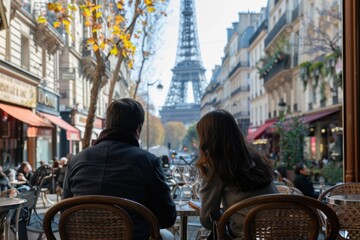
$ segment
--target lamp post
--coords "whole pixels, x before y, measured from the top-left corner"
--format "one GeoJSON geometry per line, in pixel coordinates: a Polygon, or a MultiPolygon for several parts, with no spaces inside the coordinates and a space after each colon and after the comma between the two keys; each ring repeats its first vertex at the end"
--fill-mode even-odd
{"type": "Polygon", "coordinates": [[[284,113],[286,108],[286,104],[283,99],[284,98],[281,98],[279,104],[278,102],[279,110],[279,117],[285,116],[284,115],[284,113]]]}
{"type": "Polygon", "coordinates": [[[149,148],[149,87],[154,85],[155,83],[159,82],[157,86],[158,91],[163,89],[163,85],[158,81],[160,80],[157,80],[151,83],[147,82],[147,108],[146,112],[147,116],[146,115],[147,120],[146,118],[147,130],[146,134],[147,138],[146,136],[147,146],[147,151],[149,148]]]}

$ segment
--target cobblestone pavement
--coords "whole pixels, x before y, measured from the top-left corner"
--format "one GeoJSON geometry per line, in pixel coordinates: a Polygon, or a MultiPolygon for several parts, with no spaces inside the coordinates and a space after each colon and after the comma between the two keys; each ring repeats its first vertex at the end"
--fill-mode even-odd
{"type": "MultiPolygon", "coordinates": [[[[188,234],[188,240],[205,239],[207,238],[197,238],[199,231],[199,229],[201,234],[198,235],[206,235],[207,231],[203,231],[201,228],[198,217],[189,217],[188,234]]],[[[37,205],[38,214],[39,213],[44,213],[51,205],[52,204],[47,204],[46,208],[44,206],[41,198],[39,198],[37,205]]],[[[34,240],[38,239],[39,235],[40,234],[34,233],[32,233],[28,232],[28,239],[30,240],[34,240]]],[[[177,230],[176,225],[175,223],[175,228],[173,232],[175,237],[175,240],[179,240],[180,238],[178,232],[178,228],[177,230]]],[[[49,194],[48,197],[52,202],[56,203],[56,195],[54,194],[49,194]]],[[[14,240],[15,238],[14,233],[10,232],[9,240],[14,240]]],[[[60,239],[58,234],[56,235],[57,239],[60,239]]],[[[42,239],[46,239],[44,234],[42,238],[42,239]]]]}

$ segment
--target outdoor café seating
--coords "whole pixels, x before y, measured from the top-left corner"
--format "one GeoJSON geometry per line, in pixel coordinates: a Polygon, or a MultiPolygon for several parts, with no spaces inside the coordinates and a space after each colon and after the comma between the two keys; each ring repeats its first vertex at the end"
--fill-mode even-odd
{"type": "Polygon", "coordinates": [[[159,239],[160,235],[160,230],[158,222],[156,218],[150,210],[141,204],[127,199],[109,196],[89,195],[70,198],[61,201],[49,208],[44,217],[44,228],[47,240],[56,240],[51,224],[54,218],[61,212],[59,226],[59,232],[61,239],[123,239],[129,240],[133,239],[133,225],[130,217],[124,208],[140,215],[148,224],[150,232],[150,239],[159,239]]]}
{"type": "MultiPolygon", "coordinates": [[[[317,239],[321,231],[320,219],[318,211],[324,214],[328,219],[325,239],[336,239],[339,229],[339,222],[335,212],[327,205],[309,197],[299,195],[279,194],[270,194],[250,198],[237,203],[232,206],[225,211],[217,223],[217,232],[219,240],[227,239],[228,234],[226,228],[229,223],[230,218],[241,211],[244,216],[243,228],[244,238],[248,240],[257,239],[275,240],[282,239],[317,239]]],[[[230,227],[237,223],[230,222],[230,227]]]]}
{"type": "MultiPolygon", "coordinates": [[[[327,204],[335,211],[339,220],[340,224],[340,233],[338,239],[359,239],[360,237],[360,183],[344,183],[338,184],[324,191],[318,198],[318,200],[327,204]]],[[[322,220],[326,222],[326,219],[322,220]]]]}

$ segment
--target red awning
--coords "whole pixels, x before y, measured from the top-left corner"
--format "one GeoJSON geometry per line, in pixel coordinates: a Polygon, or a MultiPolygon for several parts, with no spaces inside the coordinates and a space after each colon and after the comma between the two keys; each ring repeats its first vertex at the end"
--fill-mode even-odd
{"type": "Polygon", "coordinates": [[[338,108],[329,110],[326,111],[318,112],[310,114],[303,116],[303,119],[304,123],[309,123],[315,121],[319,119],[327,116],[333,113],[340,111],[340,109],[338,108]]]}
{"type": "Polygon", "coordinates": [[[8,114],[17,119],[31,126],[38,127],[53,127],[53,126],[37,115],[30,110],[25,108],[17,107],[5,104],[0,104],[0,108],[8,114]]]}
{"type": "Polygon", "coordinates": [[[275,123],[274,119],[273,121],[266,122],[262,125],[255,131],[247,135],[247,140],[254,140],[261,136],[267,129],[275,124],[275,123]]]}
{"type": "Polygon", "coordinates": [[[66,130],[67,141],[68,140],[72,140],[79,141],[80,139],[80,131],[65,121],[59,117],[57,116],[39,112],[39,116],[40,115],[44,117],[54,124],[65,130],[66,130]]]}

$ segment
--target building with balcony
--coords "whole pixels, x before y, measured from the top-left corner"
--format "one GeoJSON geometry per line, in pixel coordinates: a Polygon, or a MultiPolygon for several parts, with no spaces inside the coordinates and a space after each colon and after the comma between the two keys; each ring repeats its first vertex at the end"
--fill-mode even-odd
{"type": "MultiPolygon", "coordinates": [[[[90,95],[95,62],[92,58],[89,65],[84,64],[84,59],[91,54],[83,43],[84,37],[90,36],[89,29],[83,28],[83,17],[79,11],[74,18],[74,23],[70,29],[72,37],[64,33],[62,28],[54,28],[52,24],[56,20],[56,16],[46,9],[48,1],[42,0],[36,1],[15,0],[3,2],[9,4],[6,8],[10,10],[9,27],[0,31],[0,112],[2,124],[0,126],[0,164],[6,167],[16,166],[23,161],[29,161],[33,168],[38,168],[40,161],[51,164],[54,156],[61,157],[69,153],[76,153],[82,150],[81,140],[82,140],[90,102],[90,95]],[[46,16],[48,24],[41,24],[37,22],[38,16],[46,16]]],[[[97,102],[96,117],[93,124],[93,139],[97,138],[104,125],[105,112],[108,104],[109,83],[108,79],[112,78],[111,68],[116,59],[110,58],[106,65],[106,71],[97,102]]],[[[128,96],[129,83],[128,72],[123,64],[122,68],[122,76],[118,75],[113,98],[119,98],[128,96]]]]}
{"type": "MultiPolygon", "coordinates": [[[[203,109],[211,104],[213,109],[220,108],[226,109],[233,114],[237,122],[243,133],[246,133],[250,120],[250,98],[249,94],[250,90],[250,72],[248,51],[249,41],[254,32],[255,23],[260,16],[258,13],[251,13],[239,13],[239,21],[232,24],[231,28],[227,29],[227,37],[228,41],[224,50],[224,55],[221,65],[218,70],[213,72],[212,80],[207,89],[213,89],[212,92],[213,97],[203,97],[201,105],[203,109]]],[[[206,96],[210,93],[207,91],[204,96],[206,96]]]]}
{"type": "Polygon", "coordinates": [[[41,5],[35,2],[14,0],[4,2],[8,4],[5,8],[10,11],[9,28],[0,31],[0,110],[1,120],[0,133],[0,163],[5,169],[11,166],[16,166],[23,161],[29,161],[33,168],[38,167],[40,161],[48,162],[59,152],[58,138],[61,128],[58,124],[66,123],[60,120],[57,125],[36,113],[41,112],[53,116],[59,116],[59,70],[59,54],[64,45],[64,40],[61,34],[50,25],[44,25],[37,23],[36,19],[41,12],[41,5]]]}

